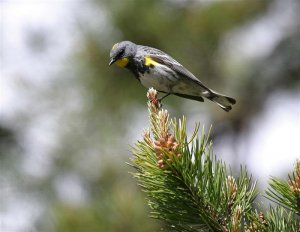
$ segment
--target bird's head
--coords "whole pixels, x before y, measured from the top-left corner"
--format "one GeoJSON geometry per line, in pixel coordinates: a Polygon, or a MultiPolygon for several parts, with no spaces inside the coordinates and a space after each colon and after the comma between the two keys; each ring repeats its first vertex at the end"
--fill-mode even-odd
{"type": "Polygon", "coordinates": [[[137,45],[129,41],[124,41],[114,44],[110,52],[110,60],[109,65],[111,65],[114,63],[121,67],[126,67],[128,64],[130,60],[130,58],[132,58],[135,56],[137,48],[137,45]]]}

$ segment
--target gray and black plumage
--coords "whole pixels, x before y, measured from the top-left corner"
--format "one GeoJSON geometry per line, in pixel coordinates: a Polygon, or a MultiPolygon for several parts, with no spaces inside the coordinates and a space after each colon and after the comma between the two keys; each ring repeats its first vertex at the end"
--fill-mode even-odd
{"type": "Polygon", "coordinates": [[[235,99],[218,93],[212,90],[207,87],[189,71],[177,61],[167,54],[155,48],[135,44],[129,41],[124,41],[115,44],[112,48],[110,54],[110,60],[109,65],[116,63],[118,66],[129,69],[141,83],[141,84],[147,88],[154,87],[157,91],[167,93],[163,98],[171,94],[190,99],[202,102],[204,101],[203,97],[208,99],[216,103],[224,110],[228,112],[232,109],[232,105],[236,103],[235,99]]]}

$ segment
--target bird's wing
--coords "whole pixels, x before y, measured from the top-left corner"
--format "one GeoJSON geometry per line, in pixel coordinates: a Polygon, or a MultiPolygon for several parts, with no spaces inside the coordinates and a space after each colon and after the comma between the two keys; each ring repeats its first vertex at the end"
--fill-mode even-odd
{"type": "Polygon", "coordinates": [[[210,92],[211,90],[208,88],[197,78],[189,71],[183,66],[178,62],[170,56],[163,52],[157,49],[145,46],[140,46],[140,50],[141,48],[147,55],[145,56],[147,56],[156,62],[167,66],[173,70],[181,76],[186,78],[196,83],[202,87],[210,92]]]}

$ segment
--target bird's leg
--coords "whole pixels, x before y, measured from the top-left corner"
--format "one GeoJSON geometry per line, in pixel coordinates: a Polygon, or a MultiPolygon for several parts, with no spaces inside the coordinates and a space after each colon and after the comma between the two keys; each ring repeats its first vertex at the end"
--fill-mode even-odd
{"type": "Polygon", "coordinates": [[[170,95],[172,94],[170,92],[168,93],[162,97],[158,99],[160,103],[164,98],[165,98],[170,95]]]}

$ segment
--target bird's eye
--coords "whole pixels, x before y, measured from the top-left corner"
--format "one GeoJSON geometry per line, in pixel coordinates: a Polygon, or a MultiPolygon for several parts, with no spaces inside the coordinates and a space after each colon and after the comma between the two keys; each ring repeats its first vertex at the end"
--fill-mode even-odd
{"type": "Polygon", "coordinates": [[[122,49],[119,53],[119,55],[117,56],[122,57],[124,55],[125,49],[122,49]]]}

